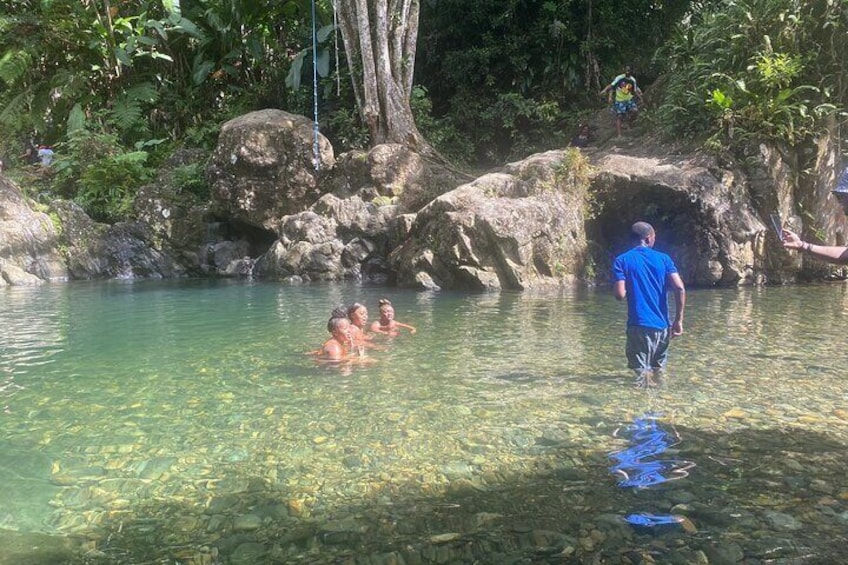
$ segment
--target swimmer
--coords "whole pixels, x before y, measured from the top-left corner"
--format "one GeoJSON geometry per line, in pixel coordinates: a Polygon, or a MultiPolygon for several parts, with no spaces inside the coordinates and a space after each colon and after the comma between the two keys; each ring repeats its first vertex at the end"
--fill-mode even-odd
{"type": "Polygon", "coordinates": [[[355,346],[362,346],[371,345],[367,343],[373,339],[373,336],[366,334],[366,330],[368,318],[368,313],[367,309],[363,304],[356,302],[349,306],[347,310],[347,316],[351,323],[351,337],[355,346]]]}
{"type": "Polygon", "coordinates": [[[332,361],[340,361],[348,357],[352,349],[352,343],[350,327],[350,321],[345,317],[337,317],[333,316],[328,320],[327,329],[332,337],[323,344],[321,351],[321,355],[324,359],[332,361]]]}
{"type": "Polygon", "coordinates": [[[394,319],[394,309],[390,300],[384,298],[379,300],[379,305],[380,319],[372,323],[371,328],[372,332],[388,335],[394,337],[400,332],[400,329],[408,329],[412,335],[418,331],[413,326],[399,322],[394,319]]]}

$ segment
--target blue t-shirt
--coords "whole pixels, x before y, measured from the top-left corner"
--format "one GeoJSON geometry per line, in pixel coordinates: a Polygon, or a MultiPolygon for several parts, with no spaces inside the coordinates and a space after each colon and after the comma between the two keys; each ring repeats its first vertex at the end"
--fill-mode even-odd
{"type": "Polygon", "coordinates": [[[627,326],[641,326],[657,329],[665,329],[671,325],[669,320],[667,294],[669,287],[669,275],[679,272],[669,255],[645,246],[638,246],[616,257],[613,267],[613,281],[625,281],[628,307],[627,326]]]}

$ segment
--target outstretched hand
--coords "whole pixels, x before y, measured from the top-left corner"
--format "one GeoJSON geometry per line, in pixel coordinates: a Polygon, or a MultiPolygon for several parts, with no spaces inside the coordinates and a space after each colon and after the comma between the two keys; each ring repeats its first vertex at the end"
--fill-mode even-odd
{"type": "Polygon", "coordinates": [[[804,244],[799,235],[794,232],[783,227],[782,231],[782,235],[783,247],[787,249],[803,249],[804,244]]]}

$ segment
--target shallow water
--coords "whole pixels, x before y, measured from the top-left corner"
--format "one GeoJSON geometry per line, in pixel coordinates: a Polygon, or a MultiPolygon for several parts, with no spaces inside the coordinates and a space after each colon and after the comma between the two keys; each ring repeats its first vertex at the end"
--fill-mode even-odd
{"type": "Polygon", "coordinates": [[[0,563],[474,563],[556,562],[779,563],[840,562],[848,517],[848,411],[843,370],[848,292],[843,284],[804,287],[689,291],[685,337],[673,341],[667,386],[659,390],[638,390],[624,365],[624,307],[603,290],[577,290],[551,294],[423,293],[350,284],[301,286],[205,281],[78,283],[3,289],[0,293],[0,482],[0,547],[20,547],[0,557],[0,563]],[[374,363],[348,369],[319,365],[306,353],[326,340],[326,320],[333,305],[365,302],[374,320],[382,295],[394,301],[397,319],[419,328],[368,352],[374,363]],[[695,464],[682,475],[646,488],[622,488],[614,457],[630,444],[622,432],[648,414],[661,414],[658,425],[677,439],[660,457],[695,464]],[[654,527],[627,523],[630,515],[679,516],[685,521],[654,527]]]}

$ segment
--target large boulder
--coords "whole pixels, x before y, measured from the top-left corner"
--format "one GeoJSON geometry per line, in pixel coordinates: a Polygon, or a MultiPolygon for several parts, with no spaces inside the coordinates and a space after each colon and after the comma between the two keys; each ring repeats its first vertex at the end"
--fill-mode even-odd
{"type": "Polygon", "coordinates": [[[565,160],[574,158],[576,149],[536,154],[520,162],[508,164],[501,172],[487,174],[436,198],[416,215],[409,237],[391,254],[390,261],[400,285],[424,288],[481,289],[523,289],[553,286],[575,281],[584,276],[587,242],[584,228],[587,184],[572,178],[565,160]]]}
{"type": "Polygon", "coordinates": [[[408,147],[398,144],[380,144],[367,151],[354,150],[341,154],[334,169],[327,180],[333,192],[341,197],[356,195],[368,201],[397,204],[408,212],[415,212],[438,196],[457,187],[461,183],[469,181],[471,177],[447,167],[443,164],[425,158],[408,147]]]}
{"type": "Polygon", "coordinates": [[[380,206],[363,201],[358,195],[343,199],[328,193],[306,211],[281,218],[280,237],[257,262],[254,269],[254,275],[266,278],[281,278],[298,277],[305,280],[331,280],[368,278],[374,280],[383,280],[386,275],[385,259],[391,244],[391,234],[396,233],[391,227],[399,213],[395,205],[380,206]]]}
{"type": "Polygon", "coordinates": [[[231,218],[249,225],[275,232],[279,230],[282,218],[305,210],[323,194],[320,181],[323,172],[333,168],[335,161],[332,145],[323,135],[318,135],[319,161],[314,163],[313,149],[314,135],[312,122],[304,117],[277,110],[266,109],[241,116],[224,123],[208,169],[212,195],[213,211],[225,218],[231,218]]]}
{"type": "Polygon", "coordinates": [[[22,285],[35,284],[45,281],[67,279],[68,273],[59,250],[59,232],[48,214],[34,210],[31,202],[26,199],[18,187],[0,174],[0,285],[22,285]]]}

